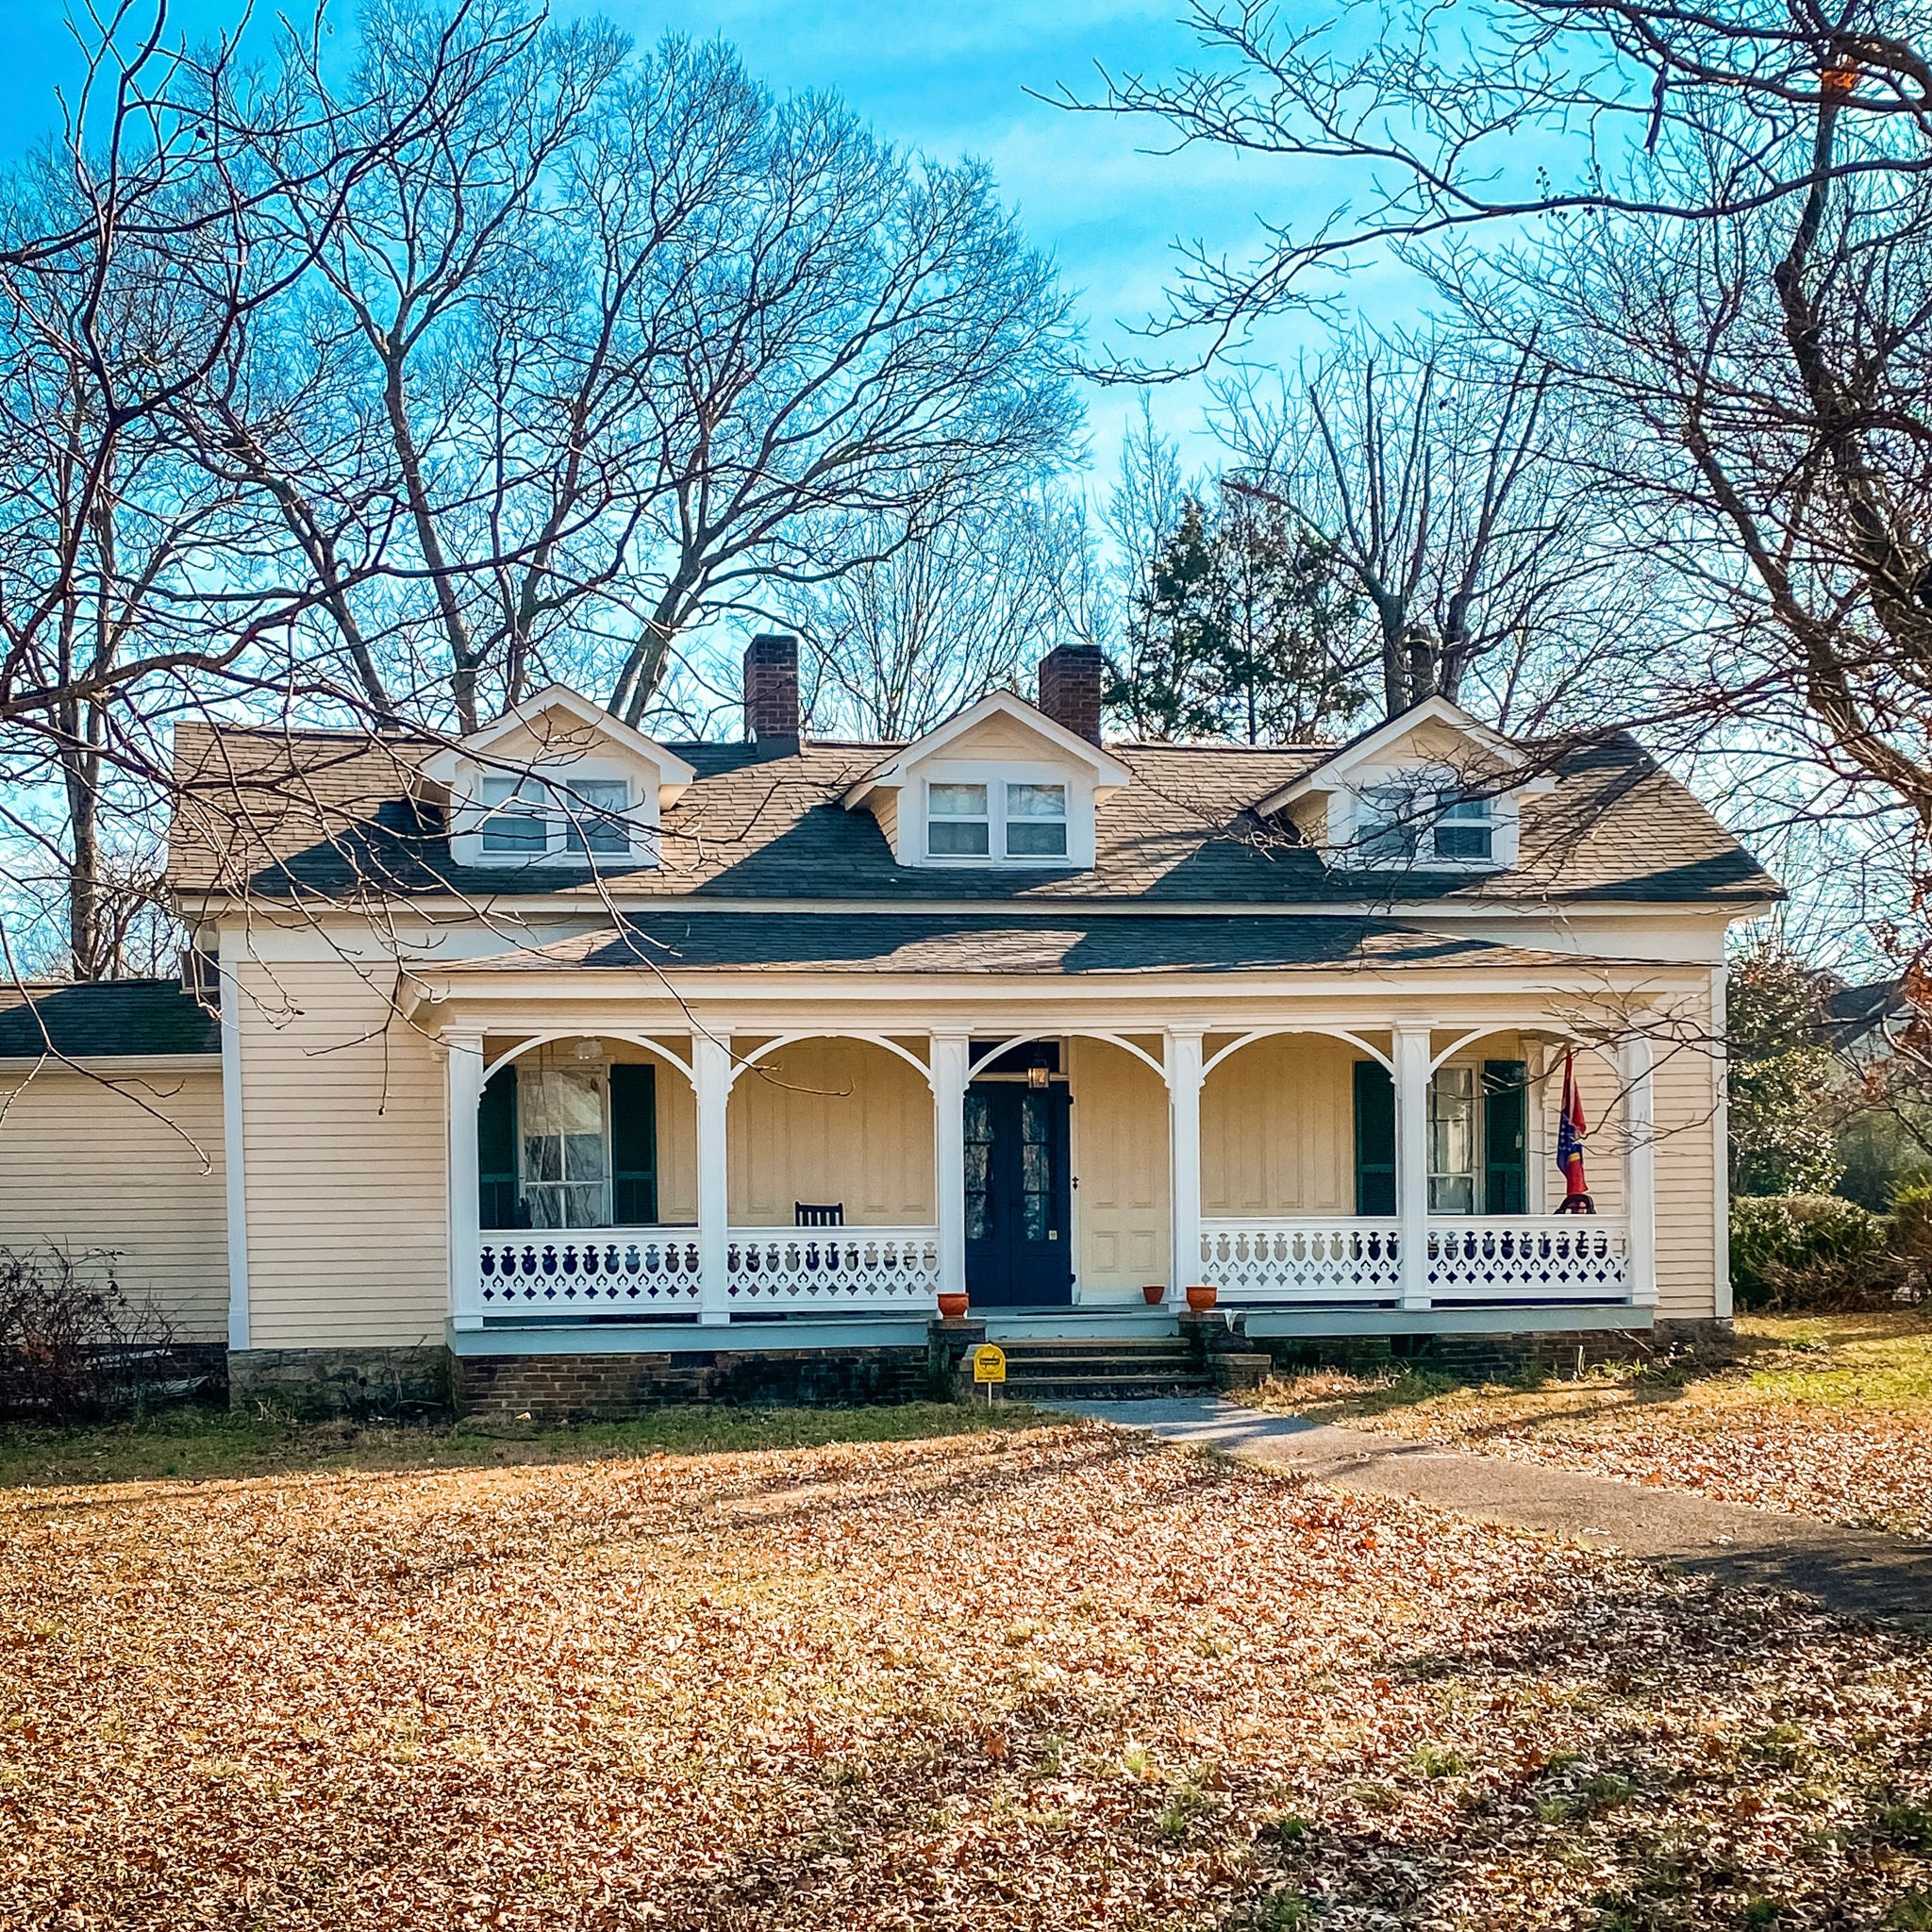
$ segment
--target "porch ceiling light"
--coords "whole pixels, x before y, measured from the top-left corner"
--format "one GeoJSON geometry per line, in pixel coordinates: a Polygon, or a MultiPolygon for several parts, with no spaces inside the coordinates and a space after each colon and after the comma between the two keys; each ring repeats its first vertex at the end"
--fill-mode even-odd
{"type": "Polygon", "coordinates": [[[603,1047],[601,1040],[591,1038],[580,1038],[574,1043],[574,1056],[579,1061],[597,1061],[603,1058],[603,1047]]]}

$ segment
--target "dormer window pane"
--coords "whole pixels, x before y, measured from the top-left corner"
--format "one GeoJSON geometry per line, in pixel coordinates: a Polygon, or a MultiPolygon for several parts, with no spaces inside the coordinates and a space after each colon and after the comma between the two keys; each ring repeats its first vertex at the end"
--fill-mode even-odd
{"type": "Polygon", "coordinates": [[[1012,783],[1006,787],[1006,849],[1008,857],[1064,857],[1067,851],[1066,788],[1060,785],[1012,783]]]}
{"type": "Polygon", "coordinates": [[[490,813],[482,826],[482,848],[486,853],[540,854],[548,849],[549,826],[543,808],[543,789],[534,777],[490,774],[482,779],[481,797],[490,813]]]}
{"type": "Polygon", "coordinates": [[[1492,829],[1490,799],[1441,794],[1438,802],[1438,820],[1434,832],[1435,852],[1439,860],[1489,860],[1492,855],[1492,829]]]}
{"type": "Polygon", "coordinates": [[[628,806],[628,789],[624,780],[580,779],[571,781],[562,801],[570,820],[567,842],[593,854],[627,854],[630,849],[630,831],[622,817],[628,806]]]}
{"type": "Polygon", "coordinates": [[[1372,859],[1414,858],[1418,848],[1414,794],[1402,786],[1374,786],[1364,788],[1358,798],[1357,817],[1357,848],[1359,857],[1372,859]]]}
{"type": "Polygon", "coordinates": [[[927,788],[927,849],[931,857],[989,857],[991,850],[988,788],[985,784],[934,783],[927,788]]]}

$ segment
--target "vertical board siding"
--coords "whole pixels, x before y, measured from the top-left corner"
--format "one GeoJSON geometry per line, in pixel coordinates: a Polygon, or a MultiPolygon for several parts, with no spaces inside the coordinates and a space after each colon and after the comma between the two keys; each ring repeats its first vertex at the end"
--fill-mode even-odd
{"type": "Polygon", "coordinates": [[[1065,1045],[1073,1103],[1072,1136],[1077,1288],[1085,1291],[1136,1291],[1148,1283],[1167,1286],[1170,1264],[1168,1107],[1165,1082],[1152,1068],[1109,1042],[1075,1037],[1065,1045]]]}
{"type": "Polygon", "coordinates": [[[1317,1035],[1280,1035],[1260,1040],[1234,1053],[1208,1074],[1202,1096],[1202,1209],[1208,1217],[1353,1214],[1355,1207],[1353,1158],[1353,1060],[1359,1056],[1346,1042],[1317,1035]]]}
{"type": "Polygon", "coordinates": [[[441,1055],[417,1029],[392,1014],[387,981],[339,964],[276,965],[273,974],[250,964],[241,974],[242,1102],[252,1346],[257,1348],[409,1345],[441,1339],[448,1301],[445,1076],[441,1055]]]}
{"type": "Polygon", "coordinates": [[[0,1246],[20,1253],[58,1246],[74,1253],[109,1251],[114,1278],[136,1307],[151,1299],[184,1342],[224,1342],[227,1330],[227,1271],[222,1091],[219,1070],[109,1074],[125,1092],[71,1069],[49,1067],[30,1076],[0,1074],[0,1246]]]}
{"type": "Polygon", "coordinates": [[[842,1204],[846,1224],[930,1225],[936,1218],[933,1180],[934,1121],[930,1091],[921,1074],[895,1055],[868,1042],[833,1039],[794,1042],[740,1074],[732,1091],[728,1118],[728,1213],[733,1226],[790,1225],[796,1203],[842,1204]]]}

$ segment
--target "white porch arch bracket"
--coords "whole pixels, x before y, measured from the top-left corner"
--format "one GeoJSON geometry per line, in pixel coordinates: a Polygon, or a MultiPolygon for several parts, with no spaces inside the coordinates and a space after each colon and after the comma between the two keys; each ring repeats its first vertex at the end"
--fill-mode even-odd
{"type": "Polygon", "coordinates": [[[691,1084],[694,1084],[692,1066],[661,1040],[637,1033],[601,1029],[592,1031],[578,1027],[541,1032],[523,1040],[484,1067],[485,1082],[500,1070],[538,1048],[563,1041],[590,1038],[615,1041],[649,1053],[655,1058],[673,1067],[691,1084]]]}
{"type": "Polygon", "coordinates": [[[815,1040],[849,1040],[880,1047],[911,1066],[931,1088],[934,1079],[930,1066],[894,1038],[883,1033],[833,1028],[801,1030],[780,1035],[762,1042],[741,1058],[733,1058],[727,1084],[733,1087],[743,1074],[752,1070],[771,1055],[790,1045],[815,1040]]]}
{"type": "Polygon", "coordinates": [[[1243,1032],[1218,1049],[1205,1060],[1202,1071],[1204,1077],[1244,1048],[1268,1039],[1303,1036],[1312,1036],[1335,1039],[1354,1047],[1374,1062],[1392,1072],[1393,1061],[1391,1055],[1378,1048],[1357,1032],[1339,1026],[1312,1024],[1281,1024],[1256,1028],[1243,1032]]]}
{"type": "Polygon", "coordinates": [[[1130,1039],[1118,1033],[1072,1025],[1049,1027],[1016,1035],[1002,1036],[995,1046],[969,1067],[967,1079],[975,1077],[1000,1058],[1017,1047],[1039,1041],[1075,1038],[1096,1040],[1118,1047],[1165,1079],[1166,1068],[1162,1060],[1148,1053],[1130,1039]]]}

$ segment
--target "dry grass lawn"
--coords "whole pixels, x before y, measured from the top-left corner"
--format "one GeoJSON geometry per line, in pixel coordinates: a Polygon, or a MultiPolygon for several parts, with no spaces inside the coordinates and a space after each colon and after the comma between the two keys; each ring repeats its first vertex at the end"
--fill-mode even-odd
{"type": "Polygon", "coordinates": [[[662,1424],[515,1444],[442,1435],[108,1432],[13,1444],[0,1522],[0,1924],[10,1928],[811,1928],[1552,1927],[1932,1927],[1932,1656],[1919,1640],[1839,1624],[1789,1600],[1725,1597],[1596,1556],[1075,1424],[992,1430],[958,1410],[662,1424]]]}
{"type": "Polygon", "coordinates": [[[1724,1363],[1678,1362],[1639,1374],[1619,1369],[1532,1387],[1493,1385],[1475,1389],[1415,1374],[1353,1374],[1321,1372],[1275,1380],[1253,1398],[1262,1406],[1524,1460],[1548,1463],[1655,1487],[1668,1487],[1932,1541],[1932,1318],[1903,1312],[1840,1316],[1740,1316],[1737,1359],[1724,1363]]]}

